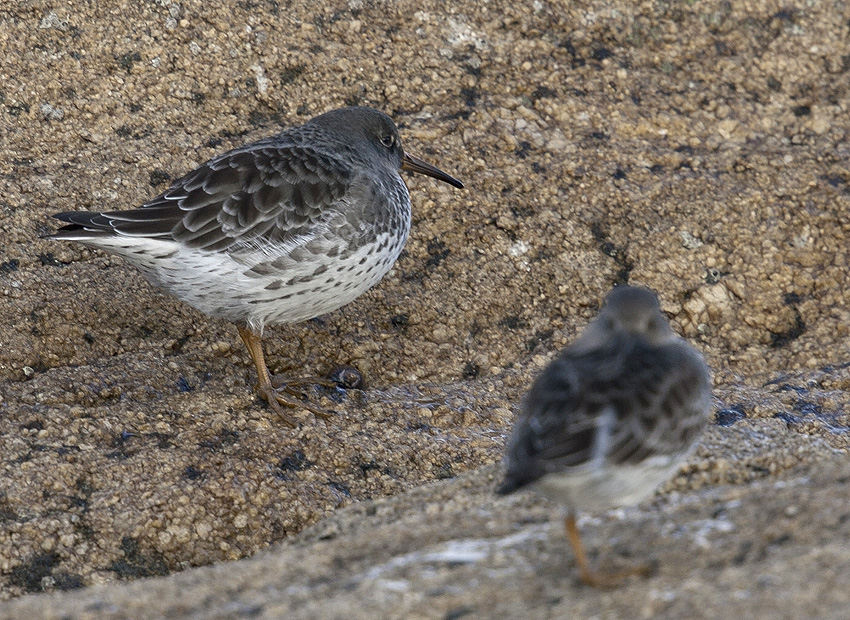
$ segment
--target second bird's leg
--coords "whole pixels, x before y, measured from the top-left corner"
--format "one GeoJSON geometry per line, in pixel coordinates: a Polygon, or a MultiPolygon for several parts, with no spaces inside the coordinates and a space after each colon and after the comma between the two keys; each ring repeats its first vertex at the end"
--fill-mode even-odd
{"type": "Polygon", "coordinates": [[[647,575],[652,568],[648,565],[641,565],[612,573],[600,573],[591,568],[586,554],[576,522],[575,513],[571,511],[565,519],[565,527],[568,539],[573,549],[578,564],[580,581],[589,586],[600,588],[614,588],[632,575],[647,575]]]}
{"type": "MultiPolygon", "coordinates": [[[[263,354],[261,336],[254,331],[247,327],[237,326],[238,332],[250,354],[256,368],[258,379],[256,390],[259,396],[268,403],[271,409],[277,413],[286,424],[292,427],[296,427],[296,421],[291,415],[284,411],[281,405],[289,407],[306,409],[317,416],[326,419],[332,416],[331,412],[301,400],[287,393],[286,387],[279,389],[279,385],[274,385],[272,378],[265,363],[263,354]]],[[[285,386],[287,382],[284,381],[280,383],[285,386]]]]}

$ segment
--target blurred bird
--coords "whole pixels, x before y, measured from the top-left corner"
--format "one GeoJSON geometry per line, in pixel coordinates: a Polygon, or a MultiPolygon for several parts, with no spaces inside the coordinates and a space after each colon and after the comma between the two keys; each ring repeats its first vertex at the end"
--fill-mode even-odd
{"type": "Polygon", "coordinates": [[[528,485],[567,508],[566,533],[576,555],[581,581],[589,585],[604,587],[616,585],[625,575],[646,572],[647,565],[617,574],[604,575],[591,570],[576,523],[576,510],[600,511],[636,504],[651,495],[660,484],[671,478],[695,446],[707,422],[712,399],[710,373],[701,355],[672,331],[659,306],[655,293],[643,288],[625,286],[613,288],[596,320],[539,375],[524,400],[524,408],[515,425],[505,456],[506,476],[497,493],[506,494],[528,485]]]}

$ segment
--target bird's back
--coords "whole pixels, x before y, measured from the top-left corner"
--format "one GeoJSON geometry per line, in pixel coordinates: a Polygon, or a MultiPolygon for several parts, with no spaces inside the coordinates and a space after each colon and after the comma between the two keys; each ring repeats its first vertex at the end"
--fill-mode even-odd
{"type": "Polygon", "coordinates": [[[265,323],[293,323],[335,310],[356,298],[382,278],[400,254],[410,227],[410,197],[398,171],[384,165],[362,166],[348,146],[327,141],[315,127],[308,124],[217,156],[172,184],[166,191],[137,209],[125,211],[59,213],[55,217],[68,223],[51,238],[76,241],[121,255],[138,268],[153,283],[207,314],[261,328],[265,323]]]}
{"type": "Polygon", "coordinates": [[[569,347],[541,373],[526,396],[523,412],[516,423],[506,457],[507,475],[499,492],[507,493],[538,480],[549,473],[607,465],[630,465],[655,457],[676,457],[689,451],[705,424],[710,400],[709,373],[699,354],[683,341],[677,339],[656,347],[641,336],[620,333],[601,346],[588,350],[569,347]]]}

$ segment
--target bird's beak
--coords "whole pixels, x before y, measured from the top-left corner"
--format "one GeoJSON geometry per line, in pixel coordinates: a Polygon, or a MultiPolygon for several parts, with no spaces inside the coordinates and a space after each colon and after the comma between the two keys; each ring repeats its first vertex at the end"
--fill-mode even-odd
{"type": "Polygon", "coordinates": [[[464,188],[463,183],[437,168],[405,152],[402,161],[401,169],[412,172],[426,175],[447,183],[457,188],[464,188]]]}

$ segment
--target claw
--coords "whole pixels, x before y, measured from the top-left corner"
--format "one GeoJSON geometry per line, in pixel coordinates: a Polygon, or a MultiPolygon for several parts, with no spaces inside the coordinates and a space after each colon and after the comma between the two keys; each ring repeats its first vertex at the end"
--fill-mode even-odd
{"type": "Polygon", "coordinates": [[[283,389],[292,394],[297,393],[293,386],[302,386],[309,387],[318,386],[328,388],[333,388],[337,387],[337,383],[331,380],[318,377],[286,378],[270,375],[270,381],[272,386],[276,389],[283,389]]]}
{"type": "Polygon", "coordinates": [[[299,406],[302,403],[295,398],[289,397],[289,400],[282,400],[279,394],[269,387],[268,389],[264,389],[258,384],[256,391],[258,396],[265,401],[272,410],[279,416],[283,423],[292,428],[297,427],[297,420],[291,414],[284,410],[281,404],[291,407],[299,406]]]}
{"type": "Polygon", "coordinates": [[[306,409],[314,415],[323,419],[329,419],[334,416],[334,412],[312,404],[306,401],[301,400],[292,395],[286,387],[273,390],[273,396],[277,403],[290,407],[294,407],[306,409]]]}

